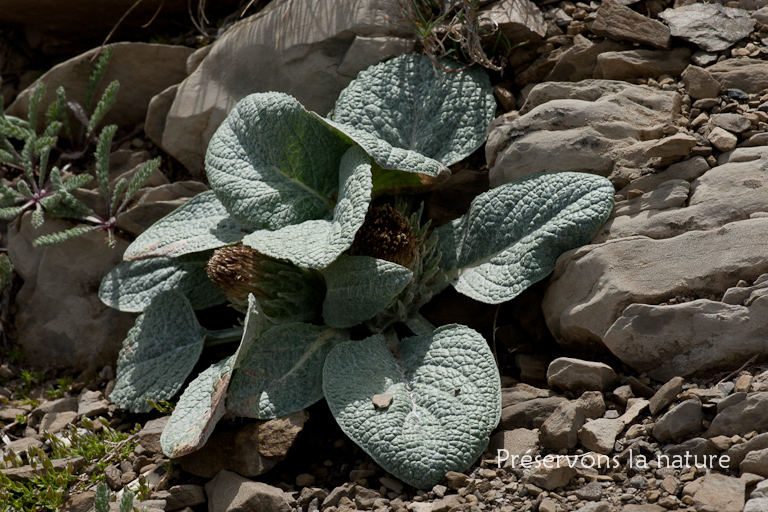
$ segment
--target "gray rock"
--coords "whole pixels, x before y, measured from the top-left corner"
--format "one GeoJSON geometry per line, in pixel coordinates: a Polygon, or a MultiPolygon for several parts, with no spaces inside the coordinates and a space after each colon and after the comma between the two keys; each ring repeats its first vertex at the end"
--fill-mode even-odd
{"type": "Polygon", "coordinates": [[[0,456],[5,453],[11,450],[18,454],[24,454],[29,448],[34,447],[39,448],[43,446],[43,442],[36,436],[32,437],[23,437],[11,442],[0,449],[0,456]]]}
{"type": "Polygon", "coordinates": [[[614,509],[611,506],[609,502],[602,501],[597,503],[589,503],[585,505],[578,509],[581,512],[613,512],[614,509]]]}
{"type": "MultiPolygon", "coordinates": [[[[162,141],[162,136],[165,129],[166,119],[178,91],[178,84],[174,84],[152,97],[147,109],[144,125],[144,129],[145,133],[150,140],[159,146],[162,141]]],[[[211,45],[204,47],[210,49],[211,45]]]]}
{"type": "Polygon", "coordinates": [[[679,115],[681,98],[677,93],[651,90],[622,82],[601,80],[584,80],[575,84],[565,83],[545,83],[534,86],[520,112],[521,116],[490,131],[486,148],[486,158],[490,167],[489,178],[492,187],[539,172],[555,172],[568,171],[587,172],[608,176],[617,168],[630,165],[642,167],[648,161],[643,152],[654,144],[654,140],[662,136],[664,126],[679,115]]]}
{"type": "Polygon", "coordinates": [[[768,62],[760,59],[744,58],[737,59],[727,59],[711,66],[707,69],[711,74],[725,89],[736,88],[741,90],[749,94],[756,94],[768,87],[768,62]]]}
{"type": "Polygon", "coordinates": [[[683,377],[676,376],[665,383],[654,395],[650,400],[649,409],[651,414],[655,415],[673,401],[682,391],[682,385],[684,381],[683,377]]]}
{"type": "Polygon", "coordinates": [[[729,468],[734,471],[739,469],[739,466],[746,456],[750,452],[768,448],[768,433],[764,433],[756,436],[746,442],[739,443],[734,445],[723,454],[723,456],[729,456],[729,468]]]}
{"type": "Polygon", "coordinates": [[[564,457],[557,457],[550,461],[547,468],[547,464],[543,464],[538,468],[534,468],[528,479],[529,483],[546,490],[550,491],[568,485],[572,478],[576,476],[576,469],[569,466],[567,459],[564,457]]]}
{"type": "Polygon", "coordinates": [[[687,91],[690,96],[695,99],[710,98],[716,98],[722,89],[721,85],[712,76],[706,69],[697,66],[691,65],[686,68],[681,77],[685,85],[687,91]]]}
{"type": "Polygon", "coordinates": [[[151,499],[161,499],[166,502],[165,511],[171,511],[178,510],[187,507],[194,507],[206,503],[205,491],[202,486],[191,484],[174,485],[167,490],[154,492],[151,499]]]}
{"type": "Polygon", "coordinates": [[[768,429],[768,392],[760,392],[749,395],[745,400],[723,410],[715,416],[707,432],[707,437],[713,437],[719,435],[742,435],[752,431],[760,431],[768,429]]]}
{"type": "Polygon", "coordinates": [[[768,478],[768,449],[763,449],[749,452],[739,466],[741,473],[750,473],[759,475],[768,478]]]}
{"type": "Polygon", "coordinates": [[[644,211],[657,211],[675,207],[680,207],[684,205],[688,198],[690,188],[690,184],[684,180],[667,180],[654,190],[632,198],[627,200],[616,201],[610,218],[614,218],[627,215],[634,215],[644,211]]]}
{"type": "Polygon", "coordinates": [[[319,4],[311,0],[274,3],[259,13],[237,23],[213,44],[210,52],[195,70],[180,85],[165,121],[161,147],[181,162],[195,175],[202,175],[205,149],[215,130],[238,101],[250,93],[276,91],[293,95],[308,109],[324,115],[332,109],[338,94],[358,72],[396,53],[407,53],[409,32],[386,20],[400,17],[397,4],[385,0],[343,1],[319,4]],[[380,38],[393,38],[387,42],[380,38]],[[356,42],[357,36],[364,39],[356,42]]]}
{"type": "Polygon", "coordinates": [[[768,498],[768,480],[763,480],[757,484],[754,490],[753,489],[749,496],[751,499],[758,498],[768,498]]]}
{"type": "MultiPolygon", "coordinates": [[[[693,290],[697,293],[718,293],[742,279],[752,280],[768,270],[768,248],[751,242],[768,228],[768,219],[753,219],[727,224],[718,230],[692,231],[669,239],[655,240],[644,237],[631,236],[603,244],[586,246],[564,254],[558,261],[542,304],[547,324],[559,343],[568,348],[599,348],[604,344],[620,358],[640,371],[654,372],[652,377],[661,380],[722,365],[743,364],[743,348],[717,353],[721,349],[703,350],[711,341],[702,339],[677,323],[661,323],[658,315],[682,316],[694,319],[699,333],[698,322],[703,320],[708,311],[729,312],[736,322],[722,323],[711,339],[736,329],[744,348],[759,341],[754,333],[743,338],[764,320],[759,298],[747,308],[702,300],[667,306],[652,306],[669,300],[682,290],[693,290]],[[668,344],[670,330],[674,330],[678,344],[668,344]],[[632,261],[633,265],[614,265],[618,261],[632,261]]],[[[708,195],[700,188],[701,196],[696,197],[695,185],[686,209],[690,219],[695,209],[708,210],[714,216],[727,214],[708,209],[703,203],[703,197],[714,198],[709,206],[722,200],[713,189],[708,195]]],[[[700,217],[702,223],[716,223],[715,219],[700,217]]],[[[721,195],[730,196],[726,186],[718,190],[721,195]]],[[[741,203],[754,201],[755,197],[744,197],[741,203]]],[[[666,216],[661,212],[656,216],[659,222],[666,216]]],[[[703,175],[700,180],[710,177],[712,170],[703,175]]]]}
{"type": "Polygon", "coordinates": [[[728,113],[724,114],[712,114],[710,117],[710,121],[713,125],[733,133],[738,134],[742,133],[750,128],[751,124],[748,118],[738,114],[728,113]]]}
{"type": "Polygon", "coordinates": [[[67,427],[67,426],[76,422],[78,418],[77,412],[66,411],[68,412],[51,412],[44,415],[41,420],[39,427],[39,431],[42,435],[43,432],[56,433],[67,427]]]}
{"type": "MultiPolygon", "coordinates": [[[[752,213],[764,211],[764,205],[768,198],[768,176],[759,170],[761,165],[755,163],[754,158],[748,160],[725,163],[711,169],[692,182],[687,206],[680,208],[670,208],[660,211],[647,210],[631,216],[625,215],[615,217],[607,222],[593,239],[593,243],[601,242],[611,239],[642,235],[657,239],[668,238],[693,230],[705,230],[718,228],[728,223],[746,218],[752,213]],[[732,179],[736,174],[741,178],[737,180],[732,179]]],[[[740,148],[731,155],[737,159],[743,159],[739,152],[763,148],[740,148]]],[[[768,154],[756,156],[768,162],[768,154]]]]}
{"type": "MultiPolygon", "coordinates": [[[[580,500],[597,502],[602,498],[603,494],[603,488],[599,482],[591,482],[575,490],[575,494],[580,500]]],[[[578,510],[585,510],[582,508],[578,510]]]]}
{"type": "Polygon", "coordinates": [[[614,80],[622,80],[638,78],[656,77],[663,74],[669,74],[673,76],[680,76],[685,69],[690,65],[691,52],[688,48],[680,47],[670,51],[658,50],[634,50],[602,53],[598,57],[593,77],[614,80]]]}
{"type": "MultiPolygon", "coordinates": [[[[700,156],[696,156],[687,160],[673,164],[666,169],[657,173],[648,174],[632,181],[629,185],[618,191],[618,194],[626,196],[629,190],[639,190],[645,193],[651,192],[663,186],[664,183],[675,180],[684,180],[690,182],[699,177],[711,168],[704,158],[700,156]]],[[[672,194],[671,190],[668,194],[672,194]]]]}
{"type": "Polygon", "coordinates": [[[704,50],[712,52],[726,50],[738,41],[748,36],[754,27],[755,22],[749,16],[745,10],[725,7],[719,4],[704,4],[697,3],[673,9],[667,9],[659,14],[659,18],[665,21],[670,28],[672,36],[694,43],[704,50]]]}
{"type": "Polygon", "coordinates": [[[596,14],[596,18],[591,27],[591,31],[597,35],[620,41],[627,41],[635,43],[646,44],[660,49],[669,50],[671,46],[671,40],[670,29],[662,23],[642,15],[635,11],[612,0],[605,0],[601,4],[596,14]]]}
{"type": "Polygon", "coordinates": [[[501,414],[501,419],[498,427],[503,430],[512,430],[518,428],[532,429],[541,427],[544,422],[565,399],[564,397],[551,397],[534,399],[503,408],[501,414]]]}
{"type": "Polygon", "coordinates": [[[649,406],[649,401],[641,398],[630,398],[627,403],[627,406],[624,413],[618,419],[622,421],[625,425],[629,425],[639,418],[640,414],[649,406]]]}
{"type": "Polygon", "coordinates": [[[605,391],[614,387],[618,381],[618,377],[611,367],[603,363],[583,360],[572,358],[561,357],[551,361],[547,371],[547,382],[549,386],[574,391],[586,390],[597,391],[605,391]]]}
{"type": "Polygon", "coordinates": [[[752,498],[747,501],[743,510],[743,512],[763,512],[768,509],[768,498],[763,497],[761,498],[752,498]]]}
{"type": "Polygon", "coordinates": [[[768,295],[753,302],[750,307],[729,305],[704,299],[671,306],[651,306],[643,304],[633,304],[627,307],[605,335],[604,343],[614,354],[627,364],[640,371],[648,371],[652,377],[662,380],[678,373],[688,375],[732,367],[735,362],[743,359],[743,353],[753,353],[756,348],[761,346],[760,335],[768,326],[768,295]],[[672,350],[664,347],[666,340],[677,339],[676,349],[672,350]],[[659,331],[650,333],[647,329],[652,325],[662,325],[659,331]],[[696,336],[690,335],[693,325],[699,330],[696,336]],[[666,362],[661,353],[671,356],[666,362]]]}
{"type": "MultiPolygon", "coordinates": [[[[661,459],[666,467],[675,465],[673,457],[678,456],[685,460],[686,454],[690,457],[697,457],[699,465],[705,460],[709,469],[722,470],[727,469],[730,465],[723,463],[723,467],[717,467],[719,462],[710,465],[711,456],[719,455],[719,451],[710,444],[707,439],[696,437],[677,444],[667,445],[664,449],[664,454],[671,459],[661,459]]],[[[693,466],[697,459],[691,460],[693,466]]]]}
{"type": "Polygon", "coordinates": [[[286,494],[280,489],[261,482],[255,482],[247,479],[233,472],[227,471],[220,471],[213,479],[204,486],[208,497],[208,511],[213,512],[243,512],[255,510],[265,510],[285,512],[291,512],[291,507],[286,494]]]}
{"type": "Polygon", "coordinates": [[[525,41],[537,42],[546,36],[547,28],[544,16],[536,5],[528,0],[499,0],[483,8],[483,16],[492,19],[497,25],[500,32],[504,34],[511,43],[515,44],[525,41]]]}
{"type": "Polygon", "coordinates": [[[716,412],[719,413],[725,409],[742,401],[747,398],[747,393],[743,392],[737,392],[728,396],[717,402],[717,407],[716,412]]]}
{"type": "Polygon", "coordinates": [[[768,23],[768,7],[762,6],[755,12],[751,14],[751,18],[760,23],[764,25],[768,23]]]}
{"type": "Polygon", "coordinates": [[[45,402],[36,408],[31,413],[31,415],[39,418],[50,412],[63,412],[68,411],[77,412],[78,408],[78,397],[65,397],[54,400],[45,402]]]}
{"type": "Polygon", "coordinates": [[[507,453],[501,453],[502,458],[507,455],[508,459],[502,463],[502,467],[507,468],[512,466],[514,460],[513,457],[516,456],[518,461],[525,453],[534,457],[539,453],[539,448],[538,444],[539,436],[535,430],[523,429],[515,429],[496,433],[491,438],[489,444],[489,449],[492,455],[499,456],[499,450],[505,450],[507,453]]]}
{"type": "Polygon", "coordinates": [[[161,453],[162,449],[160,443],[160,438],[163,430],[168,421],[169,416],[164,416],[153,420],[149,420],[138,433],[138,440],[140,445],[146,450],[151,453],[161,453]]]}
{"type": "Polygon", "coordinates": [[[541,426],[540,431],[539,440],[542,446],[551,450],[556,451],[563,449],[573,449],[576,445],[578,441],[578,431],[587,419],[583,410],[577,406],[575,402],[565,401],[560,404],[541,426]]]}
{"type": "Polygon", "coordinates": [[[59,219],[49,218],[39,230],[32,228],[28,212],[22,219],[19,230],[16,222],[9,226],[8,241],[9,254],[17,272],[25,281],[16,298],[19,309],[16,320],[19,342],[28,362],[33,365],[63,367],[84,370],[89,367],[96,369],[108,364],[114,364],[128,329],[133,326],[135,315],[120,312],[104,305],[96,293],[103,277],[120,261],[128,242],[117,236],[115,248],[108,248],[102,231],[93,231],[73,241],[42,248],[32,247],[32,241],[42,235],[73,228],[71,224],[59,219]]]}
{"type": "MultiPolygon", "coordinates": [[[[113,45],[114,51],[95,95],[94,105],[110,82],[117,79],[121,84],[114,104],[102,121],[102,125],[115,124],[132,130],[135,125],[144,121],[146,111],[152,97],[174,84],[178,83],[186,77],[186,60],[193,50],[184,46],[121,42],[113,45]]],[[[93,66],[91,60],[99,49],[97,48],[55,66],[22,92],[6,110],[7,114],[26,118],[31,92],[38,83],[45,83],[48,91],[38,107],[38,112],[46,112],[50,104],[56,97],[55,91],[58,86],[64,86],[68,100],[84,104],[87,82],[93,66]]],[[[38,130],[43,129],[45,115],[38,117],[38,130]]],[[[80,125],[72,116],[69,121],[74,128],[80,125]]]]}
{"type": "Polygon", "coordinates": [[[86,389],[81,394],[78,399],[78,408],[77,412],[78,416],[92,417],[104,414],[108,411],[110,403],[103,395],[101,391],[90,391],[86,389]]]}
{"type": "Polygon", "coordinates": [[[508,388],[502,388],[502,406],[503,408],[537,398],[547,398],[555,395],[551,390],[538,388],[524,383],[517,383],[513,386],[508,388]]]}
{"type": "Polygon", "coordinates": [[[554,66],[545,79],[548,82],[576,82],[592,78],[599,54],[607,52],[629,50],[631,46],[606,39],[598,43],[593,42],[582,35],[576,35],[573,39],[574,44],[562,53],[554,66]]]}
{"type": "Polygon", "coordinates": [[[579,440],[584,447],[591,451],[603,454],[608,454],[612,452],[618,435],[625,429],[625,423],[620,419],[613,419],[601,418],[586,423],[578,432],[578,436],[579,440]]]}
{"type": "Polygon", "coordinates": [[[664,138],[657,142],[645,151],[645,156],[651,158],[669,159],[671,157],[683,157],[689,155],[691,149],[697,145],[698,139],[691,135],[683,133],[678,133],[664,138]]]}
{"type": "Polygon", "coordinates": [[[235,471],[242,475],[251,477],[263,474],[284,459],[308,417],[308,413],[304,410],[271,420],[249,423],[233,430],[217,429],[202,449],[180,458],[181,467],[186,471],[205,478],[210,478],[221,470],[235,471]]]}
{"type": "Polygon", "coordinates": [[[690,435],[703,431],[702,422],[705,418],[700,404],[697,400],[693,399],[684,401],[671,409],[660,418],[656,423],[652,432],[653,436],[660,442],[665,442],[673,440],[679,440],[690,435]]]}
{"type": "Polygon", "coordinates": [[[745,504],[745,485],[742,480],[715,473],[711,473],[686,486],[684,493],[692,493],[692,498],[697,512],[742,512],[745,504]]]}
{"type": "Polygon", "coordinates": [[[736,146],[738,142],[738,138],[733,134],[726,130],[720,127],[715,127],[706,138],[714,147],[720,151],[725,152],[733,150],[736,146]]]}

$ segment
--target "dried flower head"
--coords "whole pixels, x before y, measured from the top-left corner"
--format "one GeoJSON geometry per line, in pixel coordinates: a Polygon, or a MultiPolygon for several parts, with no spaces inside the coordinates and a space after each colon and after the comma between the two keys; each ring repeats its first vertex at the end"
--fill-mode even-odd
{"type": "Polygon", "coordinates": [[[257,297],[266,297],[267,295],[258,285],[262,273],[261,264],[261,255],[251,248],[241,244],[216,249],[209,260],[206,269],[207,274],[216,287],[220,289],[229,300],[236,304],[248,304],[248,293],[252,293],[257,297]]]}
{"type": "Polygon", "coordinates": [[[389,204],[370,209],[366,215],[364,223],[355,236],[350,252],[355,255],[365,255],[393,262],[408,268],[414,262],[418,249],[418,239],[408,219],[389,204]]]}

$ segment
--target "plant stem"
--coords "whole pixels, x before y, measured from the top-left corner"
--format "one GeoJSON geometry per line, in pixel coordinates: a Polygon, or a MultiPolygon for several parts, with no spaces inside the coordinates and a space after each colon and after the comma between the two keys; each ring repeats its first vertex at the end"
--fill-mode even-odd
{"type": "Polygon", "coordinates": [[[417,312],[412,315],[406,319],[405,323],[412,332],[416,335],[427,335],[432,333],[436,328],[426,319],[419,313],[417,312]]]}
{"type": "Polygon", "coordinates": [[[239,342],[242,338],[243,332],[243,327],[235,327],[227,329],[207,331],[204,346],[208,347],[235,342],[239,342]]]}

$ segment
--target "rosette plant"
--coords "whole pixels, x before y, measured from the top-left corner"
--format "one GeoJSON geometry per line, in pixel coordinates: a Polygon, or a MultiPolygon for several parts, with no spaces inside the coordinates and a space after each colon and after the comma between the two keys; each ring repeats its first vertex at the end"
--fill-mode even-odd
{"type": "Polygon", "coordinates": [[[418,309],[448,285],[477,300],[495,304],[508,300],[551,272],[560,253],[587,243],[607,217],[613,205],[613,186],[603,177],[579,173],[541,174],[499,187],[476,197],[465,216],[431,231],[419,209],[412,211],[405,193],[446,178],[449,167],[481,147],[496,107],[488,78],[481,69],[458,70],[448,61],[437,69],[426,56],[408,55],[368,68],[343,91],[328,118],[304,109],[293,97],[278,93],[253,94],[240,101],[212,137],[205,160],[211,187],[145,231],[127,249],[124,260],[103,280],[99,295],[106,304],[124,311],[142,312],[124,342],[118,361],[117,383],[111,397],[119,406],[138,412],[151,409],[147,402],[172,398],[185,384],[206,345],[232,342],[233,354],[195,376],[181,396],[160,440],[165,454],[175,458],[202,447],[218,420],[226,415],[268,419],[294,412],[325,398],[341,429],[387,471],[415,487],[432,488],[449,470],[464,471],[480,456],[500,418],[500,380],[493,356],[484,337],[464,325],[430,326],[418,309]],[[243,314],[241,324],[225,330],[210,331],[199,324],[194,311],[227,302],[243,314]]]}

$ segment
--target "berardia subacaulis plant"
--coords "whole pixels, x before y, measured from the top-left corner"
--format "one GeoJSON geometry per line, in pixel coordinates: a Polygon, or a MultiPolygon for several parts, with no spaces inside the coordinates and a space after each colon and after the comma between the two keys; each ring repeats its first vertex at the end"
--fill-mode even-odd
{"type": "Polygon", "coordinates": [[[123,343],[112,401],[137,413],[152,409],[146,402],[172,399],[186,384],[206,345],[232,342],[232,354],[204,370],[186,386],[160,438],[163,452],[176,458],[201,448],[222,416],[270,419],[301,410],[324,398],[342,430],[388,472],[416,487],[428,490],[443,480],[447,471],[465,471],[482,454],[501,415],[500,376],[487,341],[469,327],[452,324],[436,328],[420,315],[419,308],[447,286],[481,302],[497,304],[511,299],[552,271],[559,254],[589,242],[612,210],[614,189],[606,178],[586,173],[536,174],[478,195],[464,216],[432,230],[419,207],[415,212],[403,206],[413,201],[398,192],[418,193],[422,184],[444,180],[450,167],[480,148],[496,107],[486,72],[445,61],[434,67],[428,56],[405,55],[367,69],[343,90],[328,118],[306,110],[296,99],[281,93],[254,93],[240,101],[214,134],[206,154],[206,172],[213,191],[202,193],[142,233],[125,252],[124,260],[103,280],[99,295],[106,304],[125,311],[142,312],[123,343]],[[230,331],[212,331],[200,325],[194,311],[229,302],[246,314],[230,331]],[[394,397],[385,407],[372,399],[383,393],[394,397]]]}

